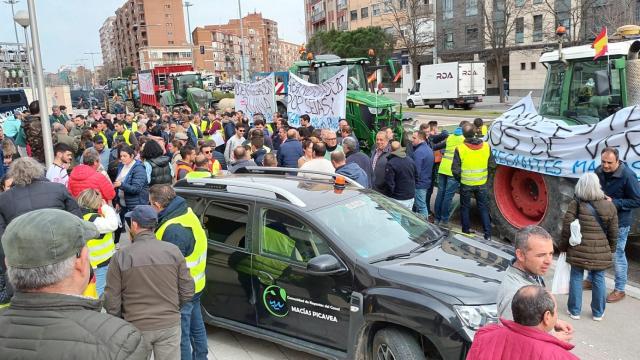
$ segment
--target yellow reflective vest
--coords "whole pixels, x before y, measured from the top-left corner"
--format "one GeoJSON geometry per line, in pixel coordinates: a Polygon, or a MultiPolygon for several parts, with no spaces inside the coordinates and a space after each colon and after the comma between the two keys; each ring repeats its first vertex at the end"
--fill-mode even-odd
{"type": "Polygon", "coordinates": [[[117,132],[116,131],[113,135],[113,143],[115,144],[116,139],[120,136],[122,136],[127,145],[131,146],[132,144],[130,140],[131,131],[125,128],[124,132],[121,134],[120,134],[117,132]]]}
{"type": "Polygon", "coordinates": [[[185,177],[187,179],[206,178],[212,177],[212,175],[210,172],[206,171],[192,171],[188,173],[187,173],[185,177]]]}
{"type": "Polygon", "coordinates": [[[168,220],[161,225],[156,232],[157,239],[161,240],[167,227],[174,224],[178,224],[191,230],[195,239],[195,245],[192,253],[185,257],[186,263],[191,275],[194,280],[196,293],[200,292],[204,289],[206,281],[206,273],[205,275],[207,252],[207,236],[198,218],[189,207],[185,214],[168,220]]]}
{"type": "Polygon", "coordinates": [[[447,137],[445,150],[439,167],[439,174],[445,174],[443,175],[453,176],[451,169],[455,150],[458,146],[464,142],[464,137],[461,135],[456,135],[452,134],[447,137]]]}
{"type": "Polygon", "coordinates": [[[203,134],[207,131],[209,130],[209,124],[210,124],[209,120],[205,119],[202,119],[200,125],[200,130],[201,130],[203,134]]]}
{"type": "Polygon", "coordinates": [[[103,143],[105,147],[105,148],[109,148],[109,145],[108,140],[105,134],[102,131],[96,134],[101,137],[103,139],[103,143]]]}
{"type": "MultiPolygon", "coordinates": [[[[115,244],[113,238],[113,234],[111,233],[102,234],[101,238],[92,239],[88,240],[87,244],[89,251],[90,264],[93,268],[97,268],[101,264],[110,260],[115,251],[115,244]]],[[[97,213],[88,213],[82,216],[85,221],[93,222],[99,215],[97,213]]]]}
{"type": "Polygon", "coordinates": [[[461,163],[461,184],[469,186],[476,186],[483,185],[487,182],[488,174],[488,163],[490,155],[490,150],[489,145],[485,142],[482,143],[482,148],[478,150],[474,150],[463,144],[459,145],[457,148],[461,163]]]}

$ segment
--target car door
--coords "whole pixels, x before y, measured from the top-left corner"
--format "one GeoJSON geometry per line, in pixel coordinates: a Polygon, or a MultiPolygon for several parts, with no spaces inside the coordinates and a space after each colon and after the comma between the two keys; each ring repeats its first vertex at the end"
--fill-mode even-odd
{"type": "Polygon", "coordinates": [[[197,203],[192,208],[198,215],[207,235],[208,245],[206,275],[207,281],[201,301],[202,306],[210,315],[255,326],[256,320],[255,304],[256,299],[251,279],[251,223],[250,219],[253,214],[255,204],[251,201],[227,200],[223,198],[218,197],[214,199],[208,198],[189,199],[190,204],[197,203]]]}
{"type": "Polygon", "coordinates": [[[257,309],[258,327],[344,351],[347,347],[350,310],[349,300],[351,295],[353,283],[353,274],[343,264],[341,271],[329,273],[318,273],[307,270],[308,261],[319,255],[327,254],[335,256],[329,244],[321,234],[303,220],[301,216],[267,207],[262,207],[257,212],[260,221],[254,231],[256,238],[252,266],[255,291],[258,297],[257,309]]]}

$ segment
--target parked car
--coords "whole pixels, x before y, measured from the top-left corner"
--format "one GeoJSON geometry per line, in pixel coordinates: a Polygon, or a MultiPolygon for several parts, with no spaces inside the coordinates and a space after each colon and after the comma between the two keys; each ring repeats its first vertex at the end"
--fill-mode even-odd
{"type": "Polygon", "coordinates": [[[353,183],[340,188],[329,175],[328,180],[313,180],[295,176],[295,172],[308,176],[305,171],[253,167],[245,174],[226,175],[218,178],[182,180],[175,185],[177,193],[185,198],[202,223],[208,236],[207,282],[202,299],[202,310],[207,323],[261,338],[326,358],[341,359],[464,359],[477,329],[485,324],[497,321],[496,292],[513,255],[506,246],[438,227],[423,220],[391,198],[353,183]]]}

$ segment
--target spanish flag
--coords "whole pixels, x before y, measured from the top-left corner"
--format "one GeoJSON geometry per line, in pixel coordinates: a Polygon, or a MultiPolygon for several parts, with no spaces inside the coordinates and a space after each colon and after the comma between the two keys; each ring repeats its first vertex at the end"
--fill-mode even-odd
{"type": "Polygon", "coordinates": [[[608,43],[607,28],[603,26],[601,31],[594,41],[593,45],[592,43],[592,48],[594,48],[595,52],[594,60],[595,60],[600,57],[606,55],[606,54],[608,50],[608,43]]]}
{"type": "Polygon", "coordinates": [[[393,80],[393,82],[397,82],[402,76],[402,69],[400,69],[395,76],[393,80]]]}

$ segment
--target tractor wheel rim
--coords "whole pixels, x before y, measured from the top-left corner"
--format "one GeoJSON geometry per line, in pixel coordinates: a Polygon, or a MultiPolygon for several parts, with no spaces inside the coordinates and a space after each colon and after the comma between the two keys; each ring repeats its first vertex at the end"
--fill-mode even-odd
{"type": "Polygon", "coordinates": [[[494,195],[496,199],[496,203],[503,217],[512,225],[517,228],[521,228],[526,226],[539,224],[543,219],[548,207],[548,199],[547,188],[544,178],[541,174],[527,171],[515,168],[500,166],[496,171],[494,181],[494,195]]]}

